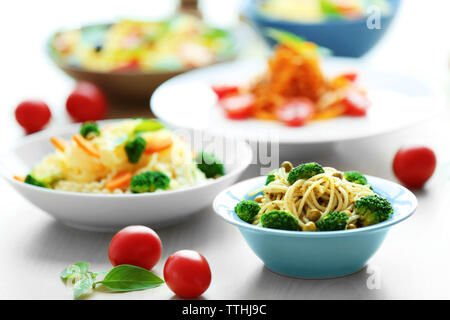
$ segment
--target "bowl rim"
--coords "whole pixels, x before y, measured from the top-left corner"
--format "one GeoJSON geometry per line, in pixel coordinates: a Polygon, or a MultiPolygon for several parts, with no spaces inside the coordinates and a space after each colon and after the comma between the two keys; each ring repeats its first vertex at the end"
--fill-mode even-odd
{"type": "Polygon", "coordinates": [[[129,77],[130,76],[160,76],[165,75],[173,77],[179,74],[191,71],[196,69],[234,60],[238,56],[239,46],[236,37],[231,30],[228,31],[232,44],[230,51],[230,53],[221,58],[217,58],[211,63],[203,66],[182,68],[167,70],[159,70],[153,71],[149,70],[145,71],[122,71],[118,72],[108,71],[99,71],[87,69],[85,68],[64,63],[57,59],[53,53],[52,45],[54,37],[61,32],[73,31],[96,26],[110,26],[120,20],[119,18],[114,22],[105,22],[91,23],[75,26],[69,26],[65,28],[59,28],[50,33],[45,42],[45,50],[47,55],[53,63],[61,69],[73,72],[81,72],[92,75],[109,75],[129,77]]]}
{"type": "MultiPolygon", "coordinates": [[[[164,196],[168,196],[185,192],[192,191],[218,184],[227,179],[240,175],[251,163],[253,158],[253,154],[251,146],[246,141],[237,140],[232,141],[238,145],[237,149],[245,151],[240,158],[239,156],[240,161],[236,167],[228,173],[216,179],[209,180],[204,183],[197,185],[179,189],[148,193],[107,194],[97,193],[85,193],[69,191],[56,190],[48,188],[43,188],[31,185],[15,180],[9,172],[8,168],[4,165],[2,159],[13,153],[17,149],[33,143],[40,142],[56,134],[65,134],[76,131],[74,129],[79,127],[80,123],[72,123],[54,128],[48,128],[36,133],[31,134],[21,139],[14,147],[10,147],[7,151],[0,154],[0,176],[8,182],[18,187],[45,193],[56,194],[75,197],[86,197],[110,199],[151,198],[164,196]]],[[[112,119],[97,121],[98,124],[102,125],[127,120],[127,118],[122,119],[112,119]]],[[[223,136],[218,138],[230,140],[231,139],[223,136]]],[[[211,136],[216,136],[208,133],[211,136]]],[[[168,126],[170,130],[172,128],[168,126]]]]}
{"type": "Polygon", "coordinates": [[[249,179],[242,181],[231,186],[220,192],[213,201],[213,208],[216,214],[229,223],[243,229],[264,234],[270,235],[291,237],[300,238],[330,238],[355,235],[375,231],[379,231],[383,229],[388,228],[407,219],[416,211],[418,203],[416,196],[408,189],[394,182],[384,179],[368,175],[365,175],[369,182],[370,181],[377,180],[384,183],[394,184],[407,194],[411,200],[411,209],[408,213],[396,218],[392,218],[380,223],[371,226],[349,230],[331,231],[311,232],[291,231],[258,227],[252,224],[250,224],[236,218],[236,214],[232,217],[224,211],[227,210],[223,204],[221,204],[221,200],[231,189],[247,184],[251,184],[251,183],[263,185],[266,178],[266,176],[262,176],[249,179]]]}
{"type": "MultiPolygon", "coordinates": [[[[279,18],[272,16],[264,14],[258,10],[258,4],[266,0],[258,0],[256,1],[247,1],[247,4],[242,11],[243,16],[247,19],[259,21],[269,23],[281,24],[293,26],[315,27],[334,26],[349,25],[353,25],[360,24],[366,22],[367,16],[362,17],[357,19],[345,20],[347,19],[328,19],[324,21],[320,22],[304,22],[285,19],[279,18]]],[[[388,0],[391,6],[391,12],[382,15],[380,19],[391,19],[395,17],[402,0],[388,0]]]]}

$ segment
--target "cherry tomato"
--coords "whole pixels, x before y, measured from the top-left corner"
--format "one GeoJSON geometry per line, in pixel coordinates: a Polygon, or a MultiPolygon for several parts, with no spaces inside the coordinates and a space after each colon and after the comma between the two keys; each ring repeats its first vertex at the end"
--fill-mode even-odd
{"type": "Polygon", "coordinates": [[[339,76],[348,80],[352,82],[355,82],[358,76],[359,75],[355,72],[346,72],[348,73],[344,73],[340,75],[339,76]]]}
{"type": "Polygon", "coordinates": [[[350,89],[347,94],[343,101],[346,107],[346,115],[358,117],[359,116],[365,116],[370,105],[370,101],[365,94],[357,90],[350,89]]]}
{"type": "Polygon", "coordinates": [[[285,124],[285,125],[294,127],[303,125],[312,118],[315,110],[313,103],[309,99],[303,98],[294,98],[296,99],[291,99],[277,109],[276,114],[277,118],[285,124]]]}
{"type": "Polygon", "coordinates": [[[242,119],[246,119],[250,117],[252,113],[253,107],[254,99],[253,95],[249,94],[244,94],[240,95],[233,95],[227,96],[218,101],[221,107],[222,106],[228,118],[237,120],[242,119]]]}
{"type": "Polygon", "coordinates": [[[91,82],[78,82],[73,92],[69,96],[66,102],[66,108],[68,113],[75,121],[79,122],[94,121],[103,119],[105,117],[107,110],[107,103],[105,95],[99,87],[91,82]]]}
{"type": "Polygon", "coordinates": [[[211,271],[208,263],[204,257],[196,251],[188,250],[180,250],[169,257],[164,266],[164,279],[170,289],[179,296],[185,298],[194,298],[199,296],[207,290],[211,281],[211,271]]]}
{"type": "Polygon", "coordinates": [[[406,186],[410,188],[421,188],[432,175],[436,167],[436,157],[434,153],[430,148],[423,146],[417,146],[413,147],[406,147],[399,150],[394,157],[393,166],[393,170],[398,179],[406,186]]]}
{"type": "Polygon", "coordinates": [[[51,117],[51,112],[48,106],[45,102],[38,100],[27,100],[22,102],[16,107],[15,112],[15,116],[18,123],[24,128],[27,133],[31,133],[36,132],[42,129],[49,121],[51,117]]]}
{"type": "Polygon", "coordinates": [[[225,97],[226,96],[233,94],[237,94],[239,91],[239,87],[235,86],[228,86],[224,85],[222,86],[212,86],[212,89],[216,94],[219,100],[225,97]]]}
{"type": "Polygon", "coordinates": [[[127,63],[113,70],[113,72],[118,72],[116,73],[125,72],[129,72],[138,71],[140,67],[139,62],[136,60],[132,60],[127,63]]]}
{"type": "Polygon", "coordinates": [[[110,261],[113,266],[124,264],[134,265],[149,270],[159,261],[161,257],[162,247],[160,239],[156,232],[149,228],[144,226],[128,226],[118,232],[111,241],[108,254],[110,261]]]}

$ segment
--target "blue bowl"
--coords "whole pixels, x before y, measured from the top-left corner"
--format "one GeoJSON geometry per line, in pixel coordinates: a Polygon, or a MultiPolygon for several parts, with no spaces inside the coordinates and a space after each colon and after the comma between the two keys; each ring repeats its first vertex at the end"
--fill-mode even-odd
{"type": "Polygon", "coordinates": [[[412,215],[417,208],[417,199],[409,190],[395,183],[375,177],[366,176],[374,191],[390,201],[394,209],[393,216],[389,220],[368,227],[350,230],[325,232],[313,232],[287,231],[258,227],[240,220],[234,210],[235,205],[242,199],[250,199],[248,193],[264,185],[266,177],[258,177],[238,183],[220,193],[215,200],[213,206],[217,214],[228,222],[238,227],[249,246],[271,271],[284,275],[302,278],[332,278],[348,275],[361,270],[380,247],[391,227],[412,215]]]}
{"type": "Polygon", "coordinates": [[[391,6],[391,13],[388,15],[383,15],[380,20],[381,29],[368,29],[366,18],[354,20],[329,20],[319,23],[306,23],[277,19],[277,18],[262,14],[259,10],[259,3],[265,0],[249,0],[243,12],[244,17],[252,23],[271,47],[277,43],[272,39],[266,36],[266,28],[272,28],[279,29],[293,33],[305,39],[316,43],[331,50],[333,54],[337,56],[360,57],[369,51],[383,36],[391,24],[400,6],[401,0],[388,0],[391,6]]]}

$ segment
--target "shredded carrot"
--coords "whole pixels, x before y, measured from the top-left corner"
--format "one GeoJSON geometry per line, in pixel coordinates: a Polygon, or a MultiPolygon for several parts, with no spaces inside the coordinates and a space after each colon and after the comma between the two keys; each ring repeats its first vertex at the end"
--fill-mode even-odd
{"type": "Polygon", "coordinates": [[[50,140],[54,147],[60,151],[62,152],[66,152],[69,147],[69,146],[68,142],[60,138],[56,137],[51,137],[50,140]]]}
{"type": "Polygon", "coordinates": [[[72,137],[73,139],[82,150],[89,155],[96,158],[100,158],[100,153],[93,147],[91,143],[84,138],[79,134],[77,134],[72,137]]]}
{"type": "Polygon", "coordinates": [[[151,154],[153,153],[162,151],[167,149],[171,147],[173,143],[171,138],[167,136],[167,138],[151,141],[147,141],[146,148],[144,152],[146,154],[151,154]]]}
{"type": "Polygon", "coordinates": [[[20,176],[16,175],[14,175],[13,178],[14,179],[20,182],[24,182],[26,177],[21,175],[20,176]]]}
{"type": "Polygon", "coordinates": [[[124,171],[125,172],[120,172],[115,175],[105,186],[108,190],[112,191],[116,189],[119,189],[126,190],[130,184],[131,180],[133,176],[132,173],[124,171]]]}

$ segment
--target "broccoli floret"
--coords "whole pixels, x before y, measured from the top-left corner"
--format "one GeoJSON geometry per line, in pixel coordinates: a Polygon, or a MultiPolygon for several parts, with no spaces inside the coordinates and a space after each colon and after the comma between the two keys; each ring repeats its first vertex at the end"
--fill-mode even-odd
{"type": "Polygon", "coordinates": [[[142,154],[146,148],[146,142],[142,137],[138,136],[133,139],[128,141],[125,145],[125,150],[127,154],[129,162],[131,163],[135,163],[139,162],[140,158],[141,158],[142,154]]]}
{"type": "Polygon", "coordinates": [[[255,217],[258,213],[260,209],[260,207],[258,203],[254,201],[250,200],[243,200],[237,204],[234,209],[239,218],[244,221],[248,223],[252,223],[255,217]]]}
{"type": "Polygon", "coordinates": [[[356,171],[349,171],[344,173],[344,177],[347,181],[358,184],[362,185],[366,185],[368,184],[367,180],[364,175],[356,171]]]}
{"type": "Polygon", "coordinates": [[[197,157],[197,165],[198,169],[202,171],[205,175],[208,178],[212,178],[218,176],[222,176],[225,174],[225,170],[223,165],[213,154],[209,154],[204,152],[200,152],[197,157]]]}
{"type": "Polygon", "coordinates": [[[391,214],[393,213],[393,209],[389,201],[378,195],[371,195],[360,198],[356,201],[355,206],[356,211],[359,216],[359,225],[363,227],[369,226],[375,224],[382,222],[390,218],[391,214]]]}
{"type": "Polygon", "coordinates": [[[80,135],[81,135],[85,138],[89,138],[94,136],[98,136],[100,135],[100,131],[98,126],[97,123],[93,122],[87,122],[83,123],[80,129],[80,135]]]}
{"type": "Polygon", "coordinates": [[[326,216],[317,222],[316,223],[317,229],[320,231],[332,231],[343,230],[346,228],[348,217],[345,212],[329,212],[326,216]]]}
{"type": "Polygon", "coordinates": [[[279,210],[273,210],[263,214],[260,219],[262,227],[267,228],[286,230],[299,231],[299,226],[297,218],[288,212],[279,210]]]}
{"type": "Polygon", "coordinates": [[[314,176],[325,172],[323,168],[318,164],[314,162],[310,163],[303,164],[293,169],[289,172],[287,180],[291,185],[295,183],[297,180],[301,179],[305,180],[310,178],[314,176]]]}
{"type": "Polygon", "coordinates": [[[170,183],[170,179],[165,173],[158,171],[148,171],[137,175],[133,177],[130,183],[130,188],[133,193],[137,193],[152,192],[156,191],[158,188],[164,190],[168,188],[170,183]]]}
{"type": "Polygon", "coordinates": [[[24,181],[25,183],[39,187],[47,188],[46,184],[36,179],[30,174],[28,174],[25,179],[24,181]]]}
{"type": "Polygon", "coordinates": [[[267,177],[265,185],[267,185],[273,181],[275,181],[275,175],[273,174],[269,174],[267,177]]]}

